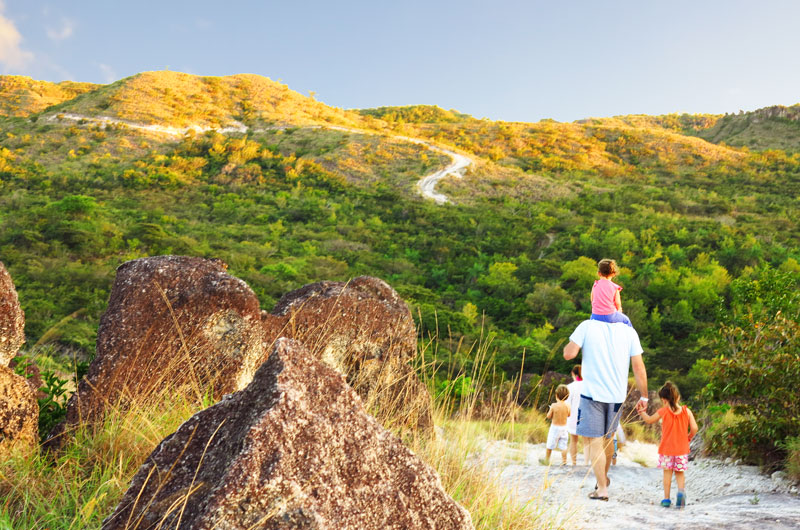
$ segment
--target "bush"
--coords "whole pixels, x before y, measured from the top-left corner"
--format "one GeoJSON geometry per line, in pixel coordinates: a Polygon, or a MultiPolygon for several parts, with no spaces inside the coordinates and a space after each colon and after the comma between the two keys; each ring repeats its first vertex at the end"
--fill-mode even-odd
{"type": "Polygon", "coordinates": [[[731,287],[732,296],[731,311],[721,315],[722,321],[714,337],[718,351],[724,352],[711,361],[709,383],[704,392],[704,396],[716,402],[731,403],[738,420],[718,428],[716,449],[723,450],[726,443],[732,453],[750,463],[772,465],[783,461],[786,454],[783,443],[788,439],[800,436],[800,402],[796,398],[796,391],[800,384],[800,324],[798,320],[800,274],[778,272],[768,268],[760,272],[756,278],[735,280],[731,287]],[[719,442],[719,434],[727,441],[719,442]]]}

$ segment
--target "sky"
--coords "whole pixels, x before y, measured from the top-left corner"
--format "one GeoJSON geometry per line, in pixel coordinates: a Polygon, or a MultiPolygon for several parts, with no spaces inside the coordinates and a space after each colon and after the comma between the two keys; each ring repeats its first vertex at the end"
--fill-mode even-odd
{"type": "Polygon", "coordinates": [[[71,80],[107,83],[144,71],[167,69],[201,75],[259,74],[285,83],[292,89],[336,107],[357,108],[398,105],[431,104],[494,120],[534,122],[544,118],[562,121],[626,114],[721,113],[800,103],[800,1],[676,0],[663,1],[505,0],[480,1],[324,0],[212,0],[0,0],[0,74],[25,75],[47,81],[71,80]]]}

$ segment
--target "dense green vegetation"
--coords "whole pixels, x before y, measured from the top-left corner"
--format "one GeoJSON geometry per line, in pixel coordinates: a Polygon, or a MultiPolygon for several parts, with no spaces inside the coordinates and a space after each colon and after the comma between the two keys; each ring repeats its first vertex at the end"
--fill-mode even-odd
{"type": "MultiPolygon", "coordinates": [[[[760,284],[780,272],[785,290],[800,287],[800,236],[797,215],[800,192],[800,154],[778,149],[752,151],[711,144],[695,136],[725,120],[714,116],[621,117],[574,123],[516,124],[478,120],[436,107],[384,108],[359,114],[329,108],[251,76],[220,80],[189,76],[144,74],[84,94],[42,114],[0,120],[0,258],[10,270],[26,314],[28,346],[86,357],[93,352],[97,323],[105,307],[116,267],[128,259],[169,253],[221,258],[254,289],[267,311],[285,292],[315,280],[344,280],[364,273],[384,278],[412,304],[423,340],[437,336],[436,356],[446,370],[472,367],[469,345],[482,338],[490,343],[497,375],[509,377],[524,371],[568,370],[558,351],[575,326],[590,313],[589,294],[598,258],[613,257],[622,265],[623,305],[641,336],[654,386],[671,377],[692,400],[713,376],[728,379],[717,358],[730,354],[722,337],[735,327],[726,315],[746,310],[741,285],[760,284]],[[246,134],[189,133],[179,141],[122,127],[49,119],[59,112],[111,112],[120,117],[185,126],[198,115],[183,87],[200,90],[213,110],[205,122],[225,124],[232,118],[255,124],[286,122],[302,106],[301,125],[337,121],[369,128],[368,135],[311,127],[265,128],[246,134]],[[380,128],[431,139],[470,153],[476,162],[464,180],[448,180],[439,185],[456,203],[439,206],[415,195],[415,178],[445,165],[446,158],[421,146],[374,134],[380,128]],[[144,84],[146,99],[163,99],[161,106],[127,105],[144,84]],[[252,89],[268,93],[274,104],[246,105],[252,89]]],[[[748,403],[728,390],[704,395],[709,399],[748,403]]],[[[775,435],[782,439],[800,435],[794,422],[775,435]]],[[[781,313],[796,327],[798,318],[796,305],[781,313]]]]}

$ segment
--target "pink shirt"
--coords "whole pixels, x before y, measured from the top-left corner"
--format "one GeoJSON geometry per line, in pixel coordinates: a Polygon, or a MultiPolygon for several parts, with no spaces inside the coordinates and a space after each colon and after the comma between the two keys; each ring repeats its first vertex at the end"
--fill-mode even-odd
{"type": "Polygon", "coordinates": [[[605,315],[611,314],[617,311],[614,301],[616,293],[623,288],[607,278],[602,278],[595,281],[592,290],[592,314],[605,315]]]}

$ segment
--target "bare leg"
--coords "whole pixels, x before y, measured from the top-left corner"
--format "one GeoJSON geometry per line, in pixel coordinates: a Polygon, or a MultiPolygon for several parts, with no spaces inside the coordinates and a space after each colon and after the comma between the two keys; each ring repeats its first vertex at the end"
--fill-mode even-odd
{"type": "Polygon", "coordinates": [[[545,459],[548,464],[550,461],[552,450],[550,449],[546,449],[546,455],[545,459]]]}
{"type": "Polygon", "coordinates": [[[578,437],[577,435],[569,434],[569,451],[571,458],[573,467],[577,464],[577,453],[578,437]]]}
{"type": "Polygon", "coordinates": [[[563,450],[562,452],[561,450],[562,456],[562,464],[565,465],[567,464],[567,450],[563,450]]]}
{"type": "Polygon", "coordinates": [[[605,473],[607,477],[607,475],[611,464],[614,451],[613,442],[613,438],[603,438],[604,447],[603,445],[605,460],[605,473]]]}
{"type": "Polygon", "coordinates": [[[597,496],[608,497],[607,471],[606,460],[611,460],[606,458],[606,452],[603,446],[605,438],[592,438],[584,437],[584,443],[589,449],[589,455],[594,475],[595,475],[598,487],[597,492],[597,496]]]}
{"type": "Polygon", "coordinates": [[[670,495],[672,476],[673,473],[671,469],[664,469],[663,472],[664,499],[669,499],[670,495]]]}
{"type": "Polygon", "coordinates": [[[681,471],[675,471],[675,477],[679,492],[680,491],[684,491],[685,489],[685,473],[681,471]]]}

